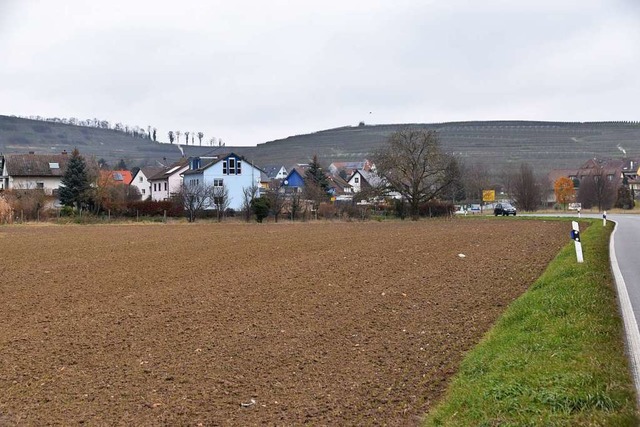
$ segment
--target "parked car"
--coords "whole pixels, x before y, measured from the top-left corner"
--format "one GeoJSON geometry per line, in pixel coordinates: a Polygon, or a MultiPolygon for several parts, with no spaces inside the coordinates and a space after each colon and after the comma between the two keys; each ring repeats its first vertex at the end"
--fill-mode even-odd
{"type": "Polygon", "coordinates": [[[464,206],[456,205],[455,208],[454,214],[463,215],[467,215],[467,211],[464,206]]]}
{"type": "Polygon", "coordinates": [[[497,203],[494,209],[494,215],[496,216],[500,215],[505,216],[511,215],[516,216],[516,208],[514,207],[509,203],[497,203]]]}

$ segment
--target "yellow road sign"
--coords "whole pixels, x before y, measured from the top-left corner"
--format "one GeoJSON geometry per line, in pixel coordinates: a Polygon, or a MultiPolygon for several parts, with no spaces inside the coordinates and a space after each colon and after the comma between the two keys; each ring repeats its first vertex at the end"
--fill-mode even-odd
{"type": "Polygon", "coordinates": [[[495,190],[483,190],[483,201],[486,202],[491,202],[495,201],[495,190]]]}

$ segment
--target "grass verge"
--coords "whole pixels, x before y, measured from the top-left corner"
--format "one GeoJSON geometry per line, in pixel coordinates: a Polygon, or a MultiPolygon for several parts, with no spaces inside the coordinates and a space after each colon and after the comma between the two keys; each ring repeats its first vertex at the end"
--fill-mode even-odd
{"type": "Polygon", "coordinates": [[[633,426],[640,425],[635,403],[635,393],[624,348],[623,329],[609,264],[608,243],[613,224],[602,228],[600,220],[593,220],[591,226],[581,233],[585,264],[576,264],[573,242],[564,248],[530,289],[510,306],[496,324],[476,347],[467,354],[445,397],[425,418],[424,426],[633,426]]]}

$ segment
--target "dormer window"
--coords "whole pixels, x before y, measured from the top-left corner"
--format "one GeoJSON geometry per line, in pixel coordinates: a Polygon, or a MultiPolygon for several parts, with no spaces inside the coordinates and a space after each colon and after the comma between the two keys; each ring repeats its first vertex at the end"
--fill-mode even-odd
{"type": "Polygon", "coordinates": [[[236,165],[235,160],[235,158],[229,158],[228,161],[228,172],[230,175],[235,174],[236,165]]]}
{"type": "Polygon", "coordinates": [[[227,164],[227,160],[224,160],[223,163],[223,172],[222,170],[223,175],[226,175],[228,170],[227,164]]]}
{"type": "Polygon", "coordinates": [[[237,163],[236,174],[239,175],[241,174],[241,164],[242,164],[240,160],[238,160],[237,163]]]}

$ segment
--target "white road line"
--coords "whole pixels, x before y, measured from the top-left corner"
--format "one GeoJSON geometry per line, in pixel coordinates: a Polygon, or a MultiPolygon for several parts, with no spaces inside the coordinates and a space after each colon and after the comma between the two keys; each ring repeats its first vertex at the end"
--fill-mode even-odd
{"type": "Polygon", "coordinates": [[[619,267],[614,247],[615,239],[615,234],[619,225],[614,219],[615,226],[610,239],[610,261],[613,274],[616,284],[620,307],[624,325],[629,359],[631,363],[631,370],[636,390],[637,403],[640,405],[640,332],[638,326],[632,307],[625,282],[619,267]]]}

